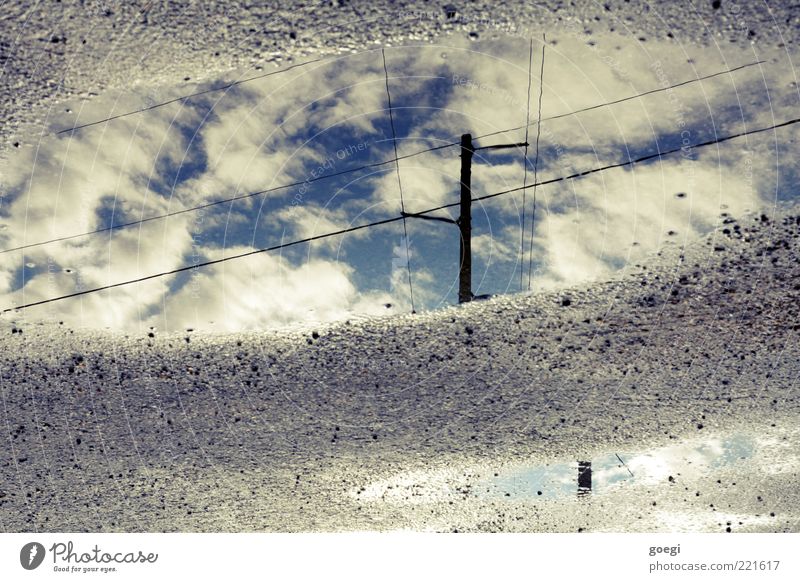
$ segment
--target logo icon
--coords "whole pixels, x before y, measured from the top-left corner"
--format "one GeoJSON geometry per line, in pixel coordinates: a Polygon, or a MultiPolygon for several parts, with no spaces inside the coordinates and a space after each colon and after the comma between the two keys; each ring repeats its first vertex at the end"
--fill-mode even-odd
{"type": "Polygon", "coordinates": [[[23,568],[27,570],[33,570],[40,566],[45,557],[45,549],[43,545],[37,542],[30,542],[23,546],[20,552],[20,562],[23,568]]]}

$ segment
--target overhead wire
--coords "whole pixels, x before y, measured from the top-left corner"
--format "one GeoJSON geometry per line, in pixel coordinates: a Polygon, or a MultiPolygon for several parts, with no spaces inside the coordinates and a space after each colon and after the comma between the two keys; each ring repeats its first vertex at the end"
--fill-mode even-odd
{"type": "MultiPolygon", "coordinates": [[[[461,145],[460,141],[447,143],[389,159],[331,173],[266,189],[217,200],[191,207],[145,218],[100,228],[90,231],[57,237],[32,243],[28,243],[0,250],[2,254],[93,235],[137,225],[152,221],[164,219],[230,202],[246,199],[294,187],[334,178],[340,176],[390,164],[422,154],[461,145]]],[[[637,98],[642,96],[672,89],[692,83],[733,72],[765,62],[757,61],[723,71],[689,80],[673,85],[656,89],[625,98],[537,120],[520,127],[507,129],[475,137],[476,141],[488,137],[521,129],[546,121],[562,118],[637,98]]],[[[289,69],[268,73],[275,74],[289,69]]],[[[99,123],[110,119],[93,122],[99,123]]],[[[242,80],[240,84],[249,80],[242,80]]]]}
{"type": "MultiPolygon", "coordinates": [[[[406,218],[402,215],[373,222],[275,245],[183,267],[134,279],[107,285],[4,309],[0,313],[5,313],[19,310],[137,283],[242,258],[348,233],[400,221],[406,218]]],[[[786,127],[800,122],[800,118],[796,118],[766,127],[746,131],[699,143],[686,145],[657,153],[639,157],[635,159],[591,169],[565,176],[536,182],[525,188],[540,186],[582,177],[611,169],[633,165],[679,152],[713,145],[746,136],[786,127]]],[[[473,198],[473,202],[488,200],[524,189],[520,187],[473,198]]],[[[425,214],[459,206],[461,202],[456,202],[421,211],[414,214],[425,214]]]]}
{"type": "Polygon", "coordinates": [[[62,129],[54,132],[54,135],[58,135],[75,132],[80,130],[130,116],[150,111],[175,103],[191,99],[200,96],[229,89],[233,87],[268,77],[285,73],[297,68],[320,62],[326,60],[332,60],[325,57],[321,57],[315,59],[294,64],[282,69],[231,82],[218,87],[214,87],[186,95],[173,98],[169,100],[144,107],[137,110],[133,110],[82,124],[62,129]]]}
{"type": "MultiPolygon", "coordinates": [[[[538,123],[535,147],[534,174],[533,199],[530,233],[529,249],[527,290],[531,290],[532,266],[533,246],[537,201],[537,186],[535,185],[538,180],[539,154],[539,147],[541,131],[541,123],[538,123]]],[[[543,32],[540,77],[540,88],[538,106],[538,118],[541,118],[543,94],[543,86],[544,88],[543,78],[545,59],[546,37],[543,32]]]]}
{"type": "MultiPolygon", "coordinates": [[[[559,119],[613,105],[640,98],[657,93],[674,89],[693,83],[732,73],[743,69],[765,63],[765,60],[759,60],[722,71],[691,79],[686,80],[670,86],[661,87],[626,97],[555,115],[540,119],[530,123],[532,125],[547,121],[559,119]]],[[[476,140],[501,134],[524,129],[525,126],[518,127],[495,131],[475,138],[476,140]]]]}
{"type": "Polygon", "coordinates": [[[404,235],[404,242],[406,253],[406,262],[411,308],[412,313],[416,313],[414,301],[411,260],[410,257],[410,241],[408,235],[407,222],[405,214],[405,208],[403,190],[400,172],[397,144],[397,137],[394,123],[391,96],[389,85],[388,69],[386,64],[385,49],[381,48],[385,78],[385,82],[388,104],[389,117],[392,134],[392,140],[395,158],[395,166],[400,198],[402,220],[404,235]]]}
{"type": "MultiPolygon", "coordinates": [[[[528,144],[530,121],[530,99],[532,80],[533,38],[530,38],[528,77],[526,107],[526,118],[523,161],[523,186],[527,186],[528,150],[529,144],[528,144]]],[[[520,290],[522,290],[523,269],[524,261],[524,242],[526,218],[526,194],[527,190],[523,190],[520,236],[520,250],[519,254],[520,276],[520,290]]]]}
{"type": "MultiPolygon", "coordinates": [[[[536,156],[533,161],[533,209],[531,212],[531,230],[530,243],[528,246],[528,291],[531,291],[531,274],[533,270],[533,236],[536,225],[536,187],[535,185],[539,178],[539,139],[542,134],[542,123],[536,123],[536,156]]],[[[544,50],[547,45],[547,37],[542,32],[542,67],[539,73],[539,110],[537,117],[542,119],[542,98],[544,94],[544,50]]],[[[525,128],[525,134],[527,135],[529,129],[525,128]]],[[[520,267],[520,274],[522,271],[522,267],[520,267]]]]}

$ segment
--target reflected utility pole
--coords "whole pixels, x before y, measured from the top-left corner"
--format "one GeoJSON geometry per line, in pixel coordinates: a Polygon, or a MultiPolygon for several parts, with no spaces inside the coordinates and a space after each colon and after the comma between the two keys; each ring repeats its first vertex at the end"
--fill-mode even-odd
{"type": "Polygon", "coordinates": [[[472,264],[471,243],[471,205],[472,201],[471,178],[471,165],[474,152],[481,150],[490,150],[526,147],[528,143],[505,144],[480,147],[474,147],[471,134],[462,134],[461,141],[460,200],[460,217],[456,220],[448,218],[428,216],[424,214],[402,212],[402,216],[444,222],[459,226],[460,236],[459,263],[459,303],[471,302],[474,296],[471,287],[472,274],[471,269],[472,264]]]}
{"type": "Polygon", "coordinates": [[[578,461],[578,496],[590,494],[592,490],[592,474],[591,461],[578,461]]]}

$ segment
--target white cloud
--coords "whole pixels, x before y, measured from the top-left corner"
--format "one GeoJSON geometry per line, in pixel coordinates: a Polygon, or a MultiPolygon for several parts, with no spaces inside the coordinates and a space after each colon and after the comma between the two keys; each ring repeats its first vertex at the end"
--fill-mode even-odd
{"type": "MultiPolygon", "coordinates": [[[[332,209],[310,204],[306,205],[288,206],[267,216],[264,226],[275,232],[285,230],[285,240],[305,239],[328,233],[340,231],[363,223],[365,220],[353,222],[353,218],[345,208],[332,209]]],[[[324,238],[309,244],[314,248],[323,248],[331,250],[340,249],[347,240],[364,238],[370,234],[366,228],[335,237],[324,238]]]]}
{"type": "MultiPolygon", "coordinates": [[[[162,328],[177,329],[184,327],[208,327],[211,321],[217,330],[255,329],[298,322],[325,322],[344,318],[352,314],[377,315],[387,313],[384,304],[393,301],[388,293],[359,293],[351,280],[352,267],[342,262],[313,259],[296,266],[277,254],[260,254],[243,260],[227,262],[194,272],[191,280],[176,293],[168,297],[164,311],[152,320],[162,328]]],[[[209,258],[217,258],[248,251],[246,247],[236,247],[221,251],[208,251],[209,258]]]]}
{"type": "MultiPolygon", "coordinates": [[[[116,222],[151,216],[226,197],[316,177],[320,166],[335,158],[337,171],[345,166],[328,145],[344,134],[365,158],[391,157],[391,147],[377,155],[375,132],[388,127],[381,52],[373,50],[240,86],[219,101],[194,136],[184,130],[200,121],[202,108],[172,106],[100,126],[20,152],[3,177],[10,195],[4,202],[0,245],[15,246],[106,226],[113,208],[116,222]],[[181,167],[189,176],[172,190],[165,170],[181,167]]],[[[769,58],[770,64],[627,103],[542,124],[539,178],[549,178],[626,159],[630,151],[654,146],[654,137],[679,139],[684,128],[694,140],[769,124],[794,116],[798,94],[787,56],[731,47],[722,52],[657,42],[632,44],[616,35],[583,36],[554,30],[547,50],[543,110],[545,116],[601,103],[759,58],[769,58]]],[[[778,177],[795,179],[793,149],[800,127],[696,151],[694,162],[679,156],[539,188],[534,253],[540,287],[558,287],[601,276],[652,251],[669,239],[682,245],[715,225],[721,211],[737,216],[774,197],[778,177]],[[781,143],[780,159],[771,151],[781,143]]],[[[4,255],[0,270],[0,301],[32,301],[173,269],[200,260],[252,249],[237,230],[258,217],[259,234],[304,238],[399,213],[400,201],[395,167],[388,165],[370,177],[353,175],[366,195],[358,199],[353,181],[324,200],[305,198],[293,205],[297,189],[288,189],[123,231],[4,255]],[[13,291],[25,262],[37,265],[25,269],[25,289],[13,291]],[[212,237],[224,230],[224,242],[212,237]]],[[[202,326],[213,319],[217,328],[234,329],[336,319],[355,312],[386,313],[385,302],[403,309],[409,304],[403,246],[395,247],[390,291],[366,293],[353,282],[365,251],[338,253],[345,241],[370,235],[367,230],[313,244],[304,263],[269,254],[224,263],[185,277],[171,277],[62,303],[53,313],[79,323],[131,328],[160,320],[162,327],[202,326]],[[328,260],[331,250],[343,261],[328,260]]],[[[527,41],[517,38],[477,44],[449,38],[447,44],[387,51],[391,85],[394,106],[408,108],[397,112],[400,154],[442,143],[470,130],[475,135],[524,124],[528,62],[527,41]]],[[[459,201],[457,147],[400,161],[406,211],[412,212],[459,201]]],[[[491,265],[507,266],[518,259],[522,192],[475,204],[472,216],[489,219],[489,231],[474,230],[475,258],[489,265],[483,276],[491,280],[491,265]]],[[[472,168],[475,197],[522,185],[521,152],[513,160],[480,151],[472,168]]],[[[415,300],[435,304],[443,284],[431,270],[414,269],[415,300]]],[[[420,231],[433,238],[457,235],[417,220],[409,223],[413,241],[420,231]]],[[[537,116],[539,46],[535,46],[531,119],[537,116]]],[[[480,145],[522,140],[525,131],[485,139],[480,145]]],[[[532,191],[526,191],[526,220],[530,221],[532,191]]],[[[458,207],[439,214],[457,218],[458,207]]],[[[114,111],[127,109],[123,98],[114,111]]]]}
{"type": "MultiPolygon", "coordinates": [[[[404,204],[407,212],[416,212],[458,201],[459,190],[458,175],[458,162],[431,155],[432,159],[425,162],[418,162],[413,158],[401,161],[400,172],[404,204]]],[[[384,215],[399,215],[401,206],[400,190],[395,166],[386,166],[385,172],[370,180],[373,192],[370,202],[372,207],[384,215]]],[[[438,215],[447,216],[447,211],[442,211],[438,215]]],[[[453,211],[457,214],[457,208],[453,211]]]]}

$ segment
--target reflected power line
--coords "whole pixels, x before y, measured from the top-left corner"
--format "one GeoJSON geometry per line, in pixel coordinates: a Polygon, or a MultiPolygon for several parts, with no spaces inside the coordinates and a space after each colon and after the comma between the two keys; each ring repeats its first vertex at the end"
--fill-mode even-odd
{"type": "MultiPolygon", "coordinates": [[[[201,268],[255,255],[345,234],[356,231],[401,221],[406,217],[402,215],[373,222],[275,245],[242,253],[137,278],[34,302],[5,309],[0,313],[10,312],[129,285],[201,268]]],[[[628,166],[683,151],[710,146],[745,136],[766,132],[800,123],[800,118],[796,118],[775,125],[742,132],[703,142],[684,146],[640,157],[629,161],[612,164],[561,177],[540,181],[529,185],[490,194],[472,199],[474,201],[487,200],[534,187],[582,177],[607,170],[628,166]]],[[[421,211],[414,214],[425,214],[458,206],[460,201],[421,211]]]]}

